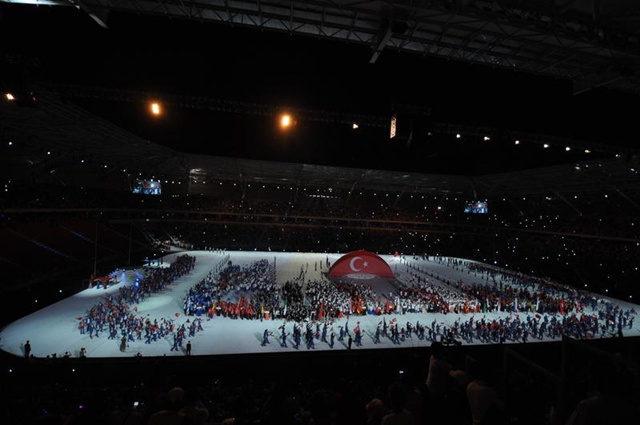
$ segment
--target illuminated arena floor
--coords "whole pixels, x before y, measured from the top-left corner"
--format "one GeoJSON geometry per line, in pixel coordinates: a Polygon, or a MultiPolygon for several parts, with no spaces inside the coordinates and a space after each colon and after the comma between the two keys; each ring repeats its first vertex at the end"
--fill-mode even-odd
{"type": "MultiPolygon", "coordinates": [[[[32,355],[41,358],[54,355],[61,356],[68,352],[73,357],[78,357],[80,348],[84,347],[88,358],[106,358],[131,357],[137,354],[144,356],[185,356],[184,345],[181,350],[172,351],[173,338],[169,336],[147,344],[144,339],[129,342],[123,353],[120,349],[120,339],[108,339],[107,332],[92,338],[79,332],[78,327],[79,320],[89,309],[102,301],[107,293],[116,294],[123,285],[133,285],[141,270],[119,270],[117,284],[107,288],[88,288],[72,296],[9,324],[0,333],[0,349],[16,356],[24,356],[24,343],[29,340],[32,347],[32,355]]],[[[333,264],[344,254],[302,253],[187,251],[196,258],[195,267],[191,272],[175,281],[161,292],[153,294],[137,305],[135,314],[153,320],[171,319],[178,326],[184,323],[190,324],[196,316],[186,317],[183,311],[183,302],[186,292],[220,265],[230,261],[235,265],[250,265],[259,260],[265,259],[276,264],[276,279],[279,284],[299,277],[302,268],[306,269],[306,280],[322,279],[322,273],[327,271],[326,260],[333,264]]],[[[209,318],[203,315],[201,319],[202,330],[184,339],[192,342],[192,356],[309,351],[334,351],[347,349],[347,341],[336,341],[332,349],[327,343],[315,340],[315,348],[309,348],[303,343],[296,349],[289,334],[286,347],[281,345],[279,337],[283,320],[243,320],[216,316],[209,318]],[[273,333],[268,345],[262,346],[262,336],[265,329],[273,333]]],[[[397,279],[406,281],[419,270],[439,277],[431,283],[443,285],[442,281],[456,282],[461,279],[466,283],[487,281],[463,268],[456,268],[431,260],[408,258],[403,259],[389,255],[380,255],[391,267],[397,279]]],[[[330,324],[337,336],[340,326],[348,325],[351,331],[358,323],[364,331],[361,347],[353,345],[351,350],[427,347],[432,343],[428,339],[408,338],[398,344],[383,336],[378,344],[373,342],[375,331],[382,317],[373,314],[333,320],[330,324]]],[[[458,320],[468,320],[472,315],[477,320],[483,317],[489,320],[500,317],[515,317],[515,313],[496,312],[492,313],[445,314],[417,313],[385,315],[387,323],[395,319],[401,328],[409,322],[415,325],[417,321],[428,326],[435,321],[442,326],[451,324],[458,320]]],[[[380,294],[386,293],[388,282],[362,280],[380,294]]],[[[635,309],[634,316],[639,310],[637,305],[614,299],[605,299],[626,309],[635,309]]],[[[622,330],[625,336],[640,336],[640,327],[635,321],[633,327],[622,330]]],[[[174,252],[163,258],[163,265],[168,266],[181,252],[174,252]]],[[[289,322],[285,326],[286,332],[291,333],[293,324],[289,322]]],[[[476,339],[472,343],[462,342],[463,345],[484,344],[476,339]]],[[[545,342],[529,337],[529,343],[545,342]]],[[[518,317],[525,318],[528,313],[520,312],[518,317]]],[[[605,338],[616,336],[608,333],[605,338]]]]}

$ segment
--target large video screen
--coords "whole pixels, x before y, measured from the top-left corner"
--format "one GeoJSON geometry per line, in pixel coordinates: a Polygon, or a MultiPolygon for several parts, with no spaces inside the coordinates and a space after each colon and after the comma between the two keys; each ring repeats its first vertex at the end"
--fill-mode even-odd
{"type": "Polygon", "coordinates": [[[486,200],[482,201],[475,200],[473,201],[469,201],[465,203],[464,210],[465,213],[478,214],[484,214],[488,213],[488,203],[486,200]]]}
{"type": "Polygon", "coordinates": [[[162,189],[160,181],[140,179],[136,179],[133,183],[132,187],[132,191],[134,194],[153,195],[161,195],[162,189]]]}

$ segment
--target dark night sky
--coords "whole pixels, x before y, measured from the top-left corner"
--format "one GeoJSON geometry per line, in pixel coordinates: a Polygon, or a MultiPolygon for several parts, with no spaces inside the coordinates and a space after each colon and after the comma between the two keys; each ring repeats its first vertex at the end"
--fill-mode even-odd
{"type": "MultiPolygon", "coordinates": [[[[405,116],[400,129],[408,135],[410,120],[413,131],[412,146],[388,141],[388,129],[362,127],[356,132],[342,125],[299,120],[293,132],[285,136],[277,130],[272,118],[250,114],[236,114],[191,109],[169,108],[162,120],[149,119],[143,104],[84,100],[80,104],[147,139],[183,151],[214,155],[377,168],[387,167],[419,171],[427,159],[445,156],[426,135],[429,121],[471,124],[620,144],[631,134],[636,98],[601,89],[573,96],[570,82],[386,50],[374,65],[369,63],[371,52],[367,46],[212,24],[128,15],[112,14],[107,21],[109,29],[101,28],[81,11],[72,8],[16,5],[1,5],[0,38],[12,41],[0,47],[5,59],[9,56],[22,58],[17,74],[25,82],[51,81],[134,90],[158,94],[167,93],[278,106],[286,106],[350,114],[391,116],[394,104],[407,104],[431,111],[429,119],[405,116]]],[[[451,153],[481,162],[478,149],[453,149],[451,153]]],[[[5,76],[16,73],[14,65],[5,76]]]]}

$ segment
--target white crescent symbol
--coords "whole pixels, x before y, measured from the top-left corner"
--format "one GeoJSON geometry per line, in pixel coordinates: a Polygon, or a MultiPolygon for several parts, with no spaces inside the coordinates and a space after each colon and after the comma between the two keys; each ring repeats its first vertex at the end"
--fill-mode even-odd
{"type": "Polygon", "coordinates": [[[362,270],[362,268],[358,269],[354,266],[355,261],[359,259],[362,260],[362,258],[358,256],[351,258],[349,265],[350,265],[350,269],[355,272],[358,272],[362,270]]]}

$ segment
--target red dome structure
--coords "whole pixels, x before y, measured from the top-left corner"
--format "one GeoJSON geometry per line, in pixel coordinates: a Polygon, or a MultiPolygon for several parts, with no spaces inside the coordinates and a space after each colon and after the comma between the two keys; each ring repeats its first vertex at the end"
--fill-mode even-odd
{"type": "Polygon", "coordinates": [[[361,274],[366,274],[387,279],[394,278],[393,272],[388,264],[378,254],[364,250],[357,250],[344,255],[335,262],[329,271],[328,276],[332,278],[336,278],[348,275],[361,274]]]}

